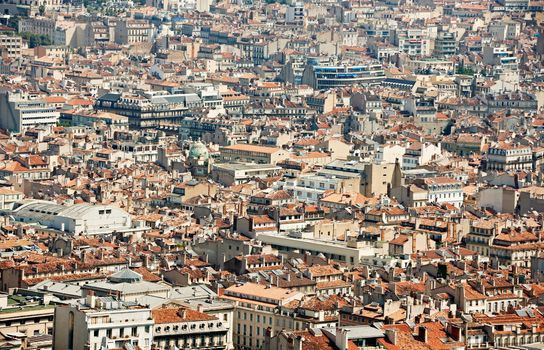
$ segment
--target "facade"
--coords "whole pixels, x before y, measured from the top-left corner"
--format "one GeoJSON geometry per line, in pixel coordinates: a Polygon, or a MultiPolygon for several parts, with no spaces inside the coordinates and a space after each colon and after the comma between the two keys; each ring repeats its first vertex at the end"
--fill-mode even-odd
{"type": "Polygon", "coordinates": [[[13,208],[16,204],[17,203],[23,200],[24,194],[18,191],[8,188],[0,188],[0,210],[8,210],[13,208]]]}
{"type": "Polygon", "coordinates": [[[251,283],[246,283],[242,285],[234,285],[224,290],[223,299],[236,303],[234,322],[234,343],[235,347],[240,347],[258,348],[263,345],[266,335],[269,329],[273,332],[282,328],[295,329],[294,320],[284,316],[276,311],[280,307],[292,301],[302,299],[303,293],[282,288],[251,283]]]}
{"type": "Polygon", "coordinates": [[[271,164],[273,165],[288,158],[289,157],[288,152],[280,148],[246,144],[235,144],[235,145],[220,147],[221,160],[225,162],[253,163],[260,164],[271,164]]]}
{"type": "Polygon", "coordinates": [[[263,234],[258,237],[264,244],[268,244],[282,252],[299,252],[303,254],[307,252],[313,255],[317,255],[321,254],[327,258],[347,263],[351,266],[358,266],[362,264],[365,258],[373,257],[376,251],[373,247],[362,242],[358,242],[353,240],[344,241],[325,239],[317,239],[312,235],[311,237],[295,234],[288,236],[281,234],[263,234]]]}
{"type": "Polygon", "coordinates": [[[440,203],[449,203],[457,207],[461,207],[464,199],[463,188],[462,183],[454,179],[446,177],[435,177],[431,178],[423,179],[413,182],[417,185],[427,191],[427,202],[442,204],[440,203]]]}
{"type": "Polygon", "coordinates": [[[3,116],[0,121],[0,128],[16,132],[20,132],[32,127],[41,126],[55,126],[59,119],[60,115],[59,111],[42,100],[34,99],[27,99],[18,94],[7,93],[0,94],[0,114],[3,116]]]}
{"type": "Polygon", "coordinates": [[[242,163],[238,164],[228,163],[218,163],[213,164],[211,173],[212,179],[225,186],[238,185],[246,182],[252,179],[265,178],[269,176],[275,176],[279,174],[281,170],[281,167],[273,165],[263,164],[242,163]]]}
{"type": "Polygon", "coordinates": [[[0,35],[0,53],[1,57],[6,58],[11,58],[11,59],[19,57],[21,55],[22,43],[22,38],[17,36],[5,35],[0,35]]]}
{"type": "Polygon", "coordinates": [[[306,66],[303,73],[302,83],[312,86],[315,89],[328,89],[346,86],[365,84],[375,84],[385,79],[385,75],[383,70],[381,64],[354,65],[350,64],[340,65],[322,65],[309,63],[306,66]]]}
{"type": "Polygon", "coordinates": [[[128,19],[118,21],[115,30],[115,42],[122,45],[138,43],[143,42],[148,42],[152,39],[153,33],[153,28],[149,22],[145,20],[136,20],[128,19]]]}
{"type": "Polygon", "coordinates": [[[98,98],[95,105],[95,109],[113,113],[130,118],[129,119],[130,128],[148,128],[180,122],[185,116],[189,114],[189,109],[202,106],[201,101],[197,94],[192,93],[188,94],[171,94],[164,91],[158,92],[148,92],[140,94],[107,93],[98,98]]]}
{"type": "Polygon", "coordinates": [[[83,301],[77,301],[77,305],[63,305],[55,308],[54,349],[82,349],[121,348],[127,346],[138,347],[144,350],[151,350],[153,341],[153,329],[154,323],[150,309],[133,304],[118,301],[110,297],[97,297],[90,295],[83,301]]]}
{"type": "Polygon", "coordinates": [[[286,17],[286,22],[290,24],[301,25],[303,25],[305,17],[303,4],[299,3],[295,3],[295,4],[290,6],[287,8],[286,17]]]}
{"type": "Polygon", "coordinates": [[[530,146],[500,142],[493,145],[488,149],[485,160],[485,169],[488,170],[504,171],[525,170],[532,170],[533,166],[532,157],[532,150],[530,146]]]}
{"type": "Polygon", "coordinates": [[[326,191],[332,191],[344,193],[358,192],[360,187],[361,178],[359,174],[341,172],[331,170],[327,171],[325,170],[316,174],[303,175],[297,178],[288,178],[276,184],[276,187],[286,190],[294,197],[301,201],[308,203],[317,203],[326,191]]]}
{"type": "Polygon", "coordinates": [[[59,205],[52,202],[33,200],[24,202],[20,202],[15,205],[11,214],[18,221],[25,223],[31,223],[45,226],[52,230],[73,235],[96,235],[114,232],[135,232],[130,215],[121,209],[111,206],[106,206],[86,204],[78,204],[70,206],[59,205]]]}
{"type": "Polygon", "coordinates": [[[153,337],[153,348],[162,350],[171,348],[175,346],[179,348],[204,349],[227,349],[227,340],[228,324],[224,321],[210,314],[208,314],[188,308],[178,307],[162,307],[151,311],[154,323],[153,337]]]}

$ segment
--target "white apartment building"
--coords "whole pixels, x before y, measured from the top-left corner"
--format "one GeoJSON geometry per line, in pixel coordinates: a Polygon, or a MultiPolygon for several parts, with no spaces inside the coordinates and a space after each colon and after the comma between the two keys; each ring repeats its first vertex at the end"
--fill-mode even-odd
{"type": "Polygon", "coordinates": [[[432,52],[432,41],[428,31],[428,29],[416,28],[411,28],[409,29],[405,29],[395,30],[393,38],[393,44],[399,48],[399,51],[406,53],[411,56],[429,56],[432,52]]]}
{"type": "Polygon", "coordinates": [[[7,92],[0,95],[0,114],[3,118],[0,118],[0,128],[15,132],[21,132],[27,129],[42,125],[48,125],[53,126],[57,125],[60,115],[59,111],[54,107],[47,104],[44,100],[38,99],[28,99],[20,95],[7,92]]]}
{"type": "Polygon", "coordinates": [[[509,40],[513,40],[517,39],[521,32],[521,23],[516,21],[508,20],[502,20],[500,21],[494,22],[489,25],[489,31],[494,39],[500,41],[509,40]]]}
{"type": "Polygon", "coordinates": [[[127,303],[115,300],[111,297],[97,297],[89,294],[86,299],[80,300],[75,304],[58,306],[55,310],[53,349],[60,349],[75,350],[84,349],[97,350],[101,349],[126,348],[130,346],[134,348],[138,347],[144,350],[150,350],[153,339],[153,326],[154,322],[151,316],[151,310],[133,303],[127,303]]]}
{"type": "Polygon", "coordinates": [[[386,144],[384,145],[379,145],[379,146],[376,152],[375,159],[376,163],[393,163],[398,162],[402,163],[402,159],[407,149],[403,146],[394,144],[386,144]]]}
{"type": "Polygon", "coordinates": [[[485,64],[502,67],[502,69],[516,71],[518,70],[518,59],[513,50],[512,50],[505,46],[493,47],[495,46],[485,46],[483,49],[483,63],[485,64]]]}
{"type": "Polygon", "coordinates": [[[272,246],[273,248],[283,252],[298,251],[301,253],[309,253],[313,255],[323,254],[325,257],[352,265],[358,266],[364,261],[368,261],[368,257],[374,257],[378,250],[372,245],[365,242],[359,242],[355,240],[342,241],[326,239],[318,239],[313,237],[313,233],[309,236],[302,233],[300,235],[292,234],[288,236],[280,234],[263,234],[259,236],[259,240],[264,244],[272,246]]]}
{"type": "Polygon", "coordinates": [[[1,189],[0,187],[0,210],[12,209],[15,203],[19,202],[19,201],[23,200],[24,194],[21,192],[6,187],[2,187],[1,189]]]}
{"type": "Polygon", "coordinates": [[[311,203],[317,203],[325,191],[346,192],[359,192],[360,182],[360,176],[357,174],[350,174],[350,177],[346,176],[322,173],[314,174],[302,176],[295,178],[289,178],[279,181],[275,185],[277,189],[282,189],[286,190],[300,201],[311,203]]]}
{"type": "Polygon", "coordinates": [[[515,144],[503,142],[500,142],[490,146],[485,158],[485,169],[488,170],[507,171],[516,170],[532,170],[533,165],[532,160],[532,148],[529,146],[519,144],[515,144]]]}
{"type": "Polygon", "coordinates": [[[418,186],[427,191],[427,202],[440,204],[447,203],[451,204],[459,208],[462,206],[464,197],[463,194],[463,187],[461,182],[448,177],[432,177],[434,178],[417,179],[414,183],[418,186]]]}
{"type": "Polygon", "coordinates": [[[437,157],[441,156],[441,144],[435,145],[431,143],[423,143],[415,142],[407,147],[404,155],[402,159],[402,169],[413,169],[427,164],[437,157]]]}
{"type": "Polygon", "coordinates": [[[304,8],[303,4],[299,3],[292,5],[287,8],[286,17],[286,22],[292,24],[303,25],[304,21],[304,8]]]}

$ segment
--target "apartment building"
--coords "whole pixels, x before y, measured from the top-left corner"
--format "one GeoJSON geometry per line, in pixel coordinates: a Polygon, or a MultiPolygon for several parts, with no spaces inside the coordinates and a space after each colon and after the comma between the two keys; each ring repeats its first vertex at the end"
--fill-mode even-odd
{"type": "Polygon", "coordinates": [[[23,193],[12,189],[13,188],[4,187],[0,187],[0,210],[11,209],[12,209],[15,204],[23,199],[24,195],[23,193]]]}
{"type": "Polygon", "coordinates": [[[407,29],[399,29],[395,30],[391,40],[393,44],[398,47],[399,51],[403,52],[411,56],[429,56],[432,52],[432,41],[427,28],[409,28],[407,29]]]}
{"type": "Polygon", "coordinates": [[[314,63],[307,64],[303,72],[302,83],[310,86],[316,89],[328,89],[346,86],[365,84],[375,84],[380,82],[385,79],[385,73],[380,63],[371,63],[363,65],[351,64],[346,62],[337,64],[325,65],[314,63]]]}
{"type": "Polygon", "coordinates": [[[291,5],[287,8],[286,17],[286,22],[289,24],[299,25],[299,26],[304,24],[305,15],[303,3],[296,3],[292,5],[291,5]]]}
{"type": "Polygon", "coordinates": [[[267,332],[274,333],[284,328],[291,329],[302,329],[301,324],[297,325],[297,321],[290,317],[286,317],[278,313],[280,307],[292,301],[303,299],[304,294],[300,292],[268,285],[264,285],[252,283],[246,283],[241,285],[234,285],[225,289],[221,298],[235,303],[234,328],[234,343],[235,347],[260,348],[263,344],[267,332]]]}
{"type": "Polygon", "coordinates": [[[252,163],[261,164],[275,164],[290,157],[288,151],[282,149],[277,147],[271,147],[249,144],[236,144],[219,148],[221,161],[228,162],[252,163]]]}
{"type": "Polygon", "coordinates": [[[151,128],[165,124],[178,123],[189,113],[189,109],[200,107],[202,106],[202,102],[197,94],[191,93],[187,94],[181,93],[176,93],[172,94],[165,91],[146,91],[148,92],[130,93],[107,93],[101,96],[96,100],[95,107],[96,110],[109,112],[128,117],[131,128],[151,128]]]}
{"type": "Polygon", "coordinates": [[[115,28],[115,42],[122,45],[144,42],[150,42],[153,36],[153,28],[151,24],[146,20],[125,19],[118,22],[115,28]]]}
{"type": "Polygon", "coordinates": [[[259,236],[259,240],[264,244],[268,244],[282,252],[291,252],[295,251],[304,254],[307,252],[313,255],[317,255],[321,254],[327,258],[338,261],[357,266],[363,263],[364,260],[372,259],[375,255],[377,251],[374,247],[364,242],[359,242],[351,238],[346,241],[332,240],[330,238],[324,239],[319,239],[312,233],[307,234],[302,233],[298,234],[292,234],[287,236],[283,234],[263,234],[259,236]]]}
{"type": "Polygon", "coordinates": [[[505,46],[485,46],[483,49],[483,63],[489,65],[500,66],[508,70],[514,70],[514,71],[518,69],[518,59],[514,51],[509,48],[505,46]]]}
{"type": "Polygon", "coordinates": [[[27,295],[16,293],[12,295],[4,294],[0,294],[0,332],[2,335],[0,342],[0,347],[12,348],[18,349],[31,348],[39,343],[44,348],[51,348],[51,344],[53,331],[53,322],[55,306],[51,302],[53,297],[50,295],[27,295]],[[18,335],[15,337],[9,335],[18,335]]]}
{"type": "Polygon", "coordinates": [[[435,56],[442,57],[452,56],[452,55],[456,54],[457,49],[458,45],[457,46],[456,36],[454,32],[444,31],[440,31],[437,36],[435,40],[433,53],[435,56]]]}
{"type": "Polygon", "coordinates": [[[53,39],[55,29],[56,25],[56,20],[52,18],[42,17],[31,17],[27,18],[21,18],[18,23],[18,33],[24,33],[26,32],[39,35],[45,35],[52,39],[53,39]]]}
{"type": "Polygon", "coordinates": [[[504,20],[492,22],[489,26],[489,31],[492,36],[498,41],[513,40],[517,39],[521,32],[521,23],[513,20],[504,19],[504,20]]]}
{"type": "Polygon", "coordinates": [[[499,142],[491,145],[488,149],[483,162],[485,170],[507,171],[522,170],[532,170],[533,166],[532,148],[529,146],[518,144],[502,142],[499,142]]]}
{"type": "Polygon", "coordinates": [[[403,155],[402,164],[403,169],[414,169],[427,164],[437,157],[441,155],[441,144],[424,143],[414,142],[406,148],[405,154],[403,155]]]}
{"type": "Polygon", "coordinates": [[[4,35],[0,35],[0,56],[4,58],[16,58],[20,57],[21,53],[22,45],[22,38],[19,36],[4,35]]]}
{"type": "Polygon", "coordinates": [[[153,342],[153,330],[154,322],[149,308],[139,306],[135,303],[122,302],[110,297],[97,297],[91,294],[84,299],[79,301],[72,305],[63,305],[55,307],[54,340],[54,349],[89,349],[96,350],[104,348],[125,348],[129,346],[133,348],[139,347],[143,350],[150,350],[153,342]]]}
{"type": "Polygon", "coordinates": [[[228,323],[213,315],[199,311],[184,307],[168,307],[164,306],[151,311],[154,323],[153,336],[153,349],[162,350],[175,348],[206,349],[227,349],[227,341],[228,323]]]}
{"type": "Polygon", "coordinates": [[[211,175],[213,180],[225,186],[238,185],[253,179],[265,178],[271,176],[276,176],[281,173],[282,168],[278,166],[268,164],[236,163],[221,163],[219,164],[213,164],[211,175]]]}
{"type": "Polygon", "coordinates": [[[39,99],[31,99],[20,94],[7,92],[0,95],[0,114],[3,116],[0,120],[0,128],[15,132],[20,132],[32,127],[41,126],[56,126],[60,116],[60,112],[43,100],[39,99]]]}
{"type": "Polygon", "coordinates": [[[414,184],[425,190],[427,193],[427,201],[433,203],[441,204],[446,203],[452,204],[458,208],[462,206],[464,198],[463,187],[461,182],[448,177],[433,177],[431,178],[421,179],[414,181],[414,184]]]}
{"type": "Polygon", "coordinates": [[[361,178],[359,174],[324,169],[317,173],[301,176],[297,178],[286,178],[275,185],[285,190],[300,201],[308,203],[317,203],[326,191],[332,191],[342,193],[359,193],[361,178]]]}

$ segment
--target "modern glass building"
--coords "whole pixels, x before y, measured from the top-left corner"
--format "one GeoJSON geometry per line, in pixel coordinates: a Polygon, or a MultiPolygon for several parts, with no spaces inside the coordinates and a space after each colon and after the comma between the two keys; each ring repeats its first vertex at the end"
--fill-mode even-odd
{"type": "Polygon", "coordinates": [[[355,85],[366,85],[379,83],[385,79],[385,74],[381,64],[377,63],[371,63],[363,65],[339,64],[341,65],[321,65],[312,60],[309,60],[303,72],[302,83],[312,86],[315,89],[329,89],[339,87],[355,85]]]}

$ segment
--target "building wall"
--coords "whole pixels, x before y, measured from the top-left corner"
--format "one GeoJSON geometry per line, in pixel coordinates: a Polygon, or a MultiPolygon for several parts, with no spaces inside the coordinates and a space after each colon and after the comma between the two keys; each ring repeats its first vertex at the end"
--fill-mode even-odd
{"type": "Polygon", "coordinates": [[[478,194],[478,198],[477,202],[479,207],[486,208],[491,208],[496,211],[502,213],[513,213],[515,212],[519,195],[514,189],[508,188],[490,188],[482,190],[478,194]]]}

